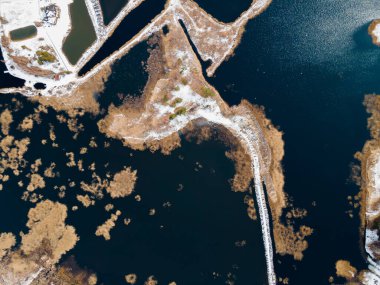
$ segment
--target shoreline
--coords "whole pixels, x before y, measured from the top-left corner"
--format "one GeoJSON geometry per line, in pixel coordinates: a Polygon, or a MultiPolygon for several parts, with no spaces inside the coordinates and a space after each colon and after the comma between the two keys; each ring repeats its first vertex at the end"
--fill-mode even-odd
{"type": "MultiPolygon", "coordinates": [[[[283,150],[275,150],[283,148],[281,134],[276,132],[274,128],[264,114],[254,107],[247,101],[243,101],[240,105],[231,107],[223,101],[216,89],[207,83],[202,73],[202,68],[180,23],[183,22],[202,60],[211,60],[212,64],[207,71],[207,75],[211,76],[224,60],[229,57],[240,42],[245,26],[249,20],[258,15],[268,7],[270,0],[256,0],[233,24],[223,24],[213,18],[192,1],[186,0],[172,0],[167,2],[164,10],[149,24],[118,50],[94,67],[90,72],[79,78],[75,75],[75,81],[37,92],[41,95],[36,98],[36,92],[32,88],[14,89],[40,102],[70,112],[82,107],[96,112],[96,107],[89,107],[88,101],[95,88],[85,86],[96,82],[95,90],[101,90],[114,62],[129,52],[131,48],[155,34],[160,33],[162,56],[168,72],[152,78],[151,86],[144,91],[151,94],[144,96],[144,110],[137,110],[127,106],[117,108],[111,106],[107,117],[99,122],[99,129],[110,137],[122,139],[125,144],[134,149],[160,149],[168,153],[174,148],[180,145],[179,133],[186,129],[190,124],[198,120],[203,120],[214,126],[221,126],[238,142],[246,155],[250,158],[249,165],[253,178],[257,205],[260,216],[262,235],[265,250],[268,284],[272,285],[276,284],[276,276],[274,267],[272,233],[274,234],[276,250],[282,254],[293,254],[285,241],[277,242],[282,233],[278,230],[286,227],[278,222],[286,203],[283,191],[283,177],[280,160],[283,156],[283,150]],[[164,36],[161,30],[165,25],[170,31],[164,36]],[[271,135],[279,145],[268,144],[268,140],[272,141],[271,135]],[[270,219],[268,206],[272,212],[273,220],[270,219]],[[165,94],[171,101],[165,102],[165,94]],[[262,122],[257,121],[255,111],[262,122]],[[210,44],[209,38],[216,40],[210,44]],[[227,39],[231,44],[223,44],[227,39]],[[83,96],[75,96],[83,91],[83,96]]],[[[95,52],[94,44],[82,58],[89,57],[90,52],[95,52]]],[[[294,237],[293,229],[286,228],[294,237]]],[[[131,5],[141,3],[135,0],[131,5]]],[[[99,44],[98,39],[95,44],[99,44]]],[[[13,89],[8,89],[7,93],[13,89]]],[[[5,93],[3,89],[0,93],[5,93]]]]}
{"type": "Polygon", "coordinates": [[[368,128],[371,134],[371,139],[365,143],[363,150],[354,156],[360,161],[361,167],[361,179],[360,183],[361,207],[360,214],[361,226],[360,231],[364,241],[364,246],[369,264],[369,271],[363,273],[363,279],[368,279],[365,284],[371,284],[372,280],[376,280],[380,281],[380,252],[377,246],[379,239],[377,225],[380,218],[380,210],[379,206],[380,202],[380,152],[380,137],[379,133],[380,117],[380,95],[366,95],[364,104],[370,116],[368,120],[368,128]]]}
{"type": "Polygon", "coordinates": [[[377,19],[372,21],[368,28],[368,32],[372,39],[372,43],[375,45],[380,46],[380,19],[377,19]]]}
{"type": "MultiPolygon", "coordinates": [[[[44,96],[50,96],[54,92],[67,89],[68,85],[78,85],[86,81],[100,70],[103,66],[110,65],[125,54],[138,43],[145,40],[154,33],[161,29],[174,19],[183,21],[197,49],[203,60],[211,60],[212,64],[207,71],[208,76],[212,76],[218,67],[233,54],[234,51],[239,44],[247,22],[260,14],[270,5],[271,0],[253,0],[250,8],[242,13],[240,17],[233,22],[228,24],[220,22],[203,10],[195,3],[188,0],[168,0],[163,11],[129,41],[108,57],[97,65],[91,71],[80,77],[77,75],[80,70],[92,57],[101,47],[104,43],[113,33],[125,17],[145,0],[139,0],[129,1],[128,3],[114,20],[107,26],[102,26],[98,24],[99,19],[93,13],[98,6],[98,0],[85,0],[87,5],[91,5],[92,9],[88,9],[97,37],[96,41],[86,50],[79,60],[76,65],[72,67],[72,73],[63,77],[58,81],[52,79],[36,77],[30,74],[17,70],[12,70],[11,74],[16,77],[26,80],[26,86],[30,87],[27,93],[40,94],[44,96]],[[199,26],[212,26],[214,29],[210,32],[203,32],[199,36],[197,30],[199,26]],[[216,41],[217,47],[210,48],[204,40],[208,37],[213,37],[216,41]],[[46,84],[47,88],[44,90],[37,90],[33,88],[33,85],[38,82],[46,84]],[[191,16],[191,20],[189,20],[189,15],[185,10],[196,10],[191,16]],[[232,44],[229,45],[221,44],[221,41],[228,39],[232,44]],[[223,30],[227,31],[220,35],[216,31],[223,30]],[[193,20],[199,17],[196,24],[193,20]]],[[[0,44],[4,57],[8,71],[12,62],[9,58],[2,44],[0,44]]]]}

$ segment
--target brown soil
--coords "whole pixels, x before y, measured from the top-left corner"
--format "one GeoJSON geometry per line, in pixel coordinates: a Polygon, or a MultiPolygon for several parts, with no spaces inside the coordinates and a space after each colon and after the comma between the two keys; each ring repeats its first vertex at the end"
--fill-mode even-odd
{"type": "Polygon", "coordinates": [[[34,66],[30,66],[30,59],[26,58],[28,57],[18,56],[10,56],[15,64],[16,64],[24,71],[29,74],[32,74],[36,76],[43,77],[49,77],[49,78],[53,77],[55,73],[52,71],[40,68],[41,67],[34,66]]]}

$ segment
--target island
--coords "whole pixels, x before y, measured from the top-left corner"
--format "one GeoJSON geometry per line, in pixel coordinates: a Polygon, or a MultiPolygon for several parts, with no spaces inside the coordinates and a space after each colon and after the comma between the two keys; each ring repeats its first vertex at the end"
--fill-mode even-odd
{"type": "MultiPolygon", "coordinates": [[[[213,17],[191,0],[169,0],[162,11],[146,26],[116,51],[82,76],[80,71],[113,34],[122,20],[141,4],[143,0],[129,1],[118,15],[109,24],[105,25],[99,0],[77,0],[53,1],[32,0],[27,3],[23,0],[5,1],[1,2],[1,48],[8,73],[25,81],[24,86],[1,89],[1,94],[18,93],[43,104],[72,114],[81,110],[94,113],[99,112],[99,107],[93,94],[102,90],[111,72],[113,64],[141,42],[149,41],[152,46],[147,67],[149,79],[139,102],[127,102],[120,107],[110,106],[106,117],[98,122],[99,130],[109,137],[120,139],[127,147],[137,150],[149,149],[169,154],[181,145],[180,134],[189,134],[202,140],[207,133],[201,130],[211,128],[220,134],[226,143],[238,149],[238,154],[232,155],[237,173],[233,184],[234,190],[246,192],[252,180],[260,219],[267,271],[268,284],[272,285],[277,283],[273,258],[274,250],[281,255],[290,254],[297,260],[301,260],[308,244],[305,238],[313,233],[311,228],[303,225],[297,233],[291,224],[283,224],[283,210],[289,204],[283,189],[284,179],[281,163],[284,153],[282,134],[266,117],[263,109],[244,100],[238,106],[230,106],[224,102],[216,89],[208,83],[204,77],[201,61],[210,62],[205,72],[208,77],[213,76],[218,67],[233,54],[241,39],[248,21],[263,12],[270,4],[271,0],[256,0],[232,23],[223,23],[213,17]]],[[[107,188],[113,198],[125,197],[133,192],[133,185],[123,189],[113,189],[126,176],[133,176],[133,184],[137,174],[126,168],[125,173],[114,177],[114,181],[109,185],[100,181],[98,185],[81,185],[86,191],[96,195],[99,189],[107,188]]],[[[59,247],[60,251],[51,263],[56,263],[62,253],[75,246],[75,230],[64,225],[66,207],[57,205],[62,214],[59,223],[70,239],[68,245],[59,247]]],[[[13,272],[12,278],[30,281],[39,279],[50,265],[46,263],[39,267],[33,266],[33,272],[13,272]]],[[[107,240],[111,238],[110,233],[120,213],[116,211],[105,223],[99,226],[96,235],[102,235],[107,240]]],[[[77,197],[87,207],[94,203],[88,195],[77,197]]],[[[51,202],[45,202],[35,208],[48,207],[47,211],[53,211],[51,202]]],[[[13,246],[13,240],[4,235],[5,244],[9,245],[7,251],[13,246]]],[[[84,276],[89,284],[94,281],[94,277],[86,272],[84,276]]],[[[26,250],[22,247],[10,253],[18,256],[26,250]]],[[[73,155],[69,153],[69,165],[76,166],[73,155]]],[[[56,236],[51,236],[51,243],[56,243],[56,236]]],[[[39,225],[29,224],[32,230],[39,225]]],[[[12,263],[12,254],[8,261],[12,263]]]]}

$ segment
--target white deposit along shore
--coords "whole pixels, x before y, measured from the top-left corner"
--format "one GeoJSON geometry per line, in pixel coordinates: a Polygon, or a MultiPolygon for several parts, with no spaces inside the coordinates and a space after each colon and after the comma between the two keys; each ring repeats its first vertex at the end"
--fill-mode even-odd
{"type": "MultiPolygon", "coordinates": [[[[372,221],[378,217],[380,213],[380,150],[373,152],[368,160],[368,183],[366,205],[366,221],[372,221]]],[[[367,227],[365,231],[365,249],[368,255],[367,259],[369,263],[369,271],[365,273],[363,283],[369,285],[380,285],[380,261],[376,257],[380,252],[374,252],[373,244],[379,241],[378,230],[376,229],[372,229],[367,227]]]]}
{"type": "MultiPolygon", "coordinates": [[[[237,115],[230,117],[224,116],[215,100],[204,98],[200,95],[194,92],[189,86],[181,85],[178,90],[172,93],[174,99],[181,98],[183,105],[191,106],[192,112],[183,116],[179,116],[172,120],[169,124],[157,129],[145,133],[143,137],[137,137],[123,136],[124,140],[134,142],[142,142],[158,140],[162,140],[183,129],[190,123],[199,119],[203,119],[212,124],[225,127],[231,134],[237,138],[251,158],[251,169],[254,175],[255,190],[256,198],[259,209],[260,218],[264,244],[267,269],[268,283],[270,285],[276,284],[276,278],[273,261],[273,245],[271,235],[271,225],[261,174],[261,162],[263,161],[260,155],[260,149],[258,143],[260,139],[259,134],[251,126],[256,123],[247,116],[237,115]]],[[[158,116],[173,112],[174,108],[169,106],[164,106],[155,103],[154,108],[156,109],[158,116]]],[[[111,124],[110,129],[113,129],[111,124]]]]}
{"type": "MultiPolygon", "coordinates": [[[[271,0],[253,0],[252,5],[235,22],[228,24],[222,23],[213,18],[200,8],[191,0],[169,0],[163,12],[151,21],[148,25],[117,51],[96,66],[83,77],[78,77],[78,72],[91,58],[110,36],[126,15],[141,4],[143,0],[133,0],[128,3],[117,17],[106,27],[101,23],[102,15],[99,15],[99,0],[86,0],[86,4],[97,34],[97,40],[83,55],[75,66],[66,65],[68,59],[62,59],[60,63],[73,73],[55,80],[48,78],[37,77],[32,74],[28,74],[18,68],[10,69],[14,63],[7,53],[5,48],[1,46],[8,70],[12,75],[26,80],[29,88],[9,89],[0,90],[0,93],[18,92],[27,95],[53,96],[59,91],[63,94],[68,94],[104,68],[110,65],[129,52],[132,47],[145,40],[170,22],[183,21],[196,48],[203,60],[211,60],[212,64],[206,72],[210,77],[216,70],[233,52],[238,45],[245,26],[249,20],[261,13],[270,4],[271,0]],[[39,81],[48,85],[45,90],[36,90],[31,86],[39,81]],[[197,11],[199,18],[195,19],[188,13],[197,11]],[[214,32],[209,26],[215,28],[214,32]]],[[[178,92],[174,92],[173,96],[182,98],[184,102],[196,106],[196,110],[185,116],[179,116],[173,120],[162,129],[149,132],[142,138],[125,137],[126,140],[140,140],[163,139],[184,128],[188,123],[202,118],[212,124],[225,127],[234,136],[239,139],[251,159],[251,168],[254,175],[255,192],[259,210],[267,268],[268,284],[272,285],[276,284],[276,278],[273,261],[273,247],[271,235],[271,224],[261,174],[263,166],[259,146],[260,135],[252,128],[253,120],[248,116],[235,116],[227,117],[223,115],[218,105],[214,100],[201,97],[186,86],[181,86],[178,92]]],[[[40,2],[39,0],[15,0],[0,0],[1,15],[10,13],[3,4],[6,3],[17,2],[21,10],[25,11],[40,2]]],[[[71,23],[67,21],[66,28],[62,22],[56,38],[64,38],[71,27],[71,23]]],[[[60,1],[56,0],[58,5],[64,12],[71,0],[60,1]]],[[[62,44],[56,44],[58,59],[62,54],[62,44]]],[[[161,110],[162,106],[156,105],[157,113],[166,112],[166,110],[161,110]]],[[[2,34],[8,33],[12,29],[2,27],[2,34]]],[[[13,19],[16,23],[18,19],[13,19]]],[[[24,22],[21,26],[25,26],[24,22]]]]}
{"type": "MultiPolygon", "coordinates": [[[[144,0],[130,0],[114,20],[107,26],[100,22],[104,18],[100,10],[99,0],[85,0],[97,36],[96,40],[83,54],[74,67],[69,63],[62,51],[63,41],[71,30],[71,22],[68,5],[74,0],[28,0],[26,4],[24,0],[0,0],[0,17],[12,14],[15,6],[18,14],[27,14],[33,11],[34,19],[30,16],[26,17],[33,20],[20,24],[17,28],[33,24],[33,21],[41,21],[40,9],[43,3],[55,4],[61,11],[61,15],[58,20],[56,26],[38,28],[38,33],[44,33],[47,45],[53,48],[58,61],[52,71],[59,72],[65,72],[58,79],[39,76],[26,72],[13,62],[2,42],[0,45],[8,71],[13,76],[26,80],[27,88],[14,90],[30,96],[35,95],[50,96],[58,93],[59,89],[64,94],[86,81],[105,66],[110,65],[125,54],[133,47],[153,34],[167,24],[167,17],[171,22],[175,19],[183,21],[197,49],[203,60],[211,60],[211,64],[207,71],[208,76],[212,76],[216,70],[233,52],[240,42],[240,38],[248,21],[263,12],[270,4],[272,0],[253,0],[249,9],[241,14],[239,18],[232,23],[226,24],[214,19],[190,0],[168,0],[165,10],[153,20],[133,38],[112,55],[97,65],[88,73],[82,77],[78,77],[78,72],[96,53],[128,14],[139,6],[144,0]],[[200,26],[188,15],[188,11],[198,9],[200,18],[205,21],[219,31],[228,32],[230,36],[222,37],[214,33],[208,35],[209,29],[207,25],[200,26]],[[36,83],[46,83],[46,90],[35,90],[32,86],[36,83]],[[210,42],[210,36],[215,38],[210,42]],[[68,84],[72,88],[67,88],[68,84]],[[214,45],[208,48],[210,44],[214,45]]],[[[22,46],[29,41],[35,42],[35,38],[19,42],[11,42],[12,47],[21,55],[25,55],[22,46]]],[[[1,35],[8,35],[15,26],[7,28],[8,24],[2,24],[0,28],[1,35]]],[[[44,63],[44,68],[49,69],[53,64],[44,63]]],[[[0,89],[0,93],[9,92],[10,89],[4,90],[0,89]]],[[[10,17],[16,24],[18,19],[10,17]]],[[[38,46],[32,46],[35,52],[38,46]]]]}
{"type": "Polygon", "coordinates": [[[368,30],[370,35],[371,35],[373,43],[376,45],[380,46],[380,20],[379,19],[372,21],[372,23],[370,25],[368,30]]]}
{"type": "MultiPolygon", "coordinates": [[[[71,29],[71,21],[69,11],[69,5],[73,0],[0,0],[1,34],[2,39],[1,44],[1,50],[9,73],[14,76],[26,80],[27,85],[31,86],[38,82],[47,83],[47,84],[55,80],[52,78],[46,78],[27,72],[18,66],[10,56],[23,57],[28,58],[30,61],[28,65],[49,70],[55,73],[69,72],[73,72],[74,68],[68,61],[62,50],[63,43],[71,29]],[[4,46],[3,37],[9,37],[9,32],[28,26],[36,26],[37,31],[37,35],[24,40],[16,41],[10,40],[8,48],[4,46]],[[45,62],[42,65],[37,63],[35,56],[36,51],[46,47],[56,57],[57,61],[52,63],[45,62]],[[42,9],[50,6],[60,7],[55,16],[51,13],[44,13],[42,9]]],[[[66,76],[73,80],[74,76],[66,76]]]]}

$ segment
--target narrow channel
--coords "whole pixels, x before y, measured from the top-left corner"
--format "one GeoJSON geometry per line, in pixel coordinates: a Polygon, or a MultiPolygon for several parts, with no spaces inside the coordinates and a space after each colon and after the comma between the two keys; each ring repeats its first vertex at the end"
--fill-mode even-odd
{"type": "Polygon", "coordinates": [[[135,35],[153,20],[154,17],[160,14],[160,13],[164,8],[166,0],[146,0],[138,7],[129,14],[120,24],[112,35],[104,44],[99,50],[84,67],[80,70],[79,75],[81,76],[85,74],[91,70],[95,65],[101,62],[127,42],[135,35]]]}

